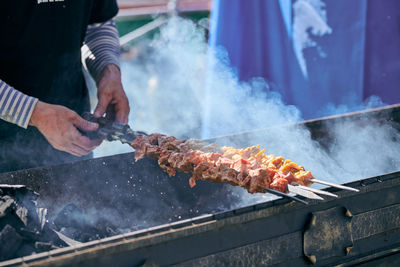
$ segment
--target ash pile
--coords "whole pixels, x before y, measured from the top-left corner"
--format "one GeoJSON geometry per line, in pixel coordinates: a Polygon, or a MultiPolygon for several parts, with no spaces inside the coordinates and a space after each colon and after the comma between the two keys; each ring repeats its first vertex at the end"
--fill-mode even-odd
{"type": "Polygon", "coordinates": [[[2,261],[47,251],[58,248],[107,237],[121,233],[118,229],[105,220],[101,220],[91,221],[82,211],[72,204],[67,205],[55,216],[54,220],[49,221],[47,218],[47,208],[37,207],[37,201],[39,194],[22,185],[0,185],[0,261],[2,261]]]}

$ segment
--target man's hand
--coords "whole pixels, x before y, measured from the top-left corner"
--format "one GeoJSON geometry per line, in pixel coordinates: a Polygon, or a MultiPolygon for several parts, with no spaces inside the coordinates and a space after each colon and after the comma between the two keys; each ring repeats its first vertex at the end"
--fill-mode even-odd
{"type": "Polygon", "coordinates": [[[97,81],[98,93],[98,103],[96,107],[94,112],[94,116],[98,118],[106,114],[106,117],[114,121],[126,124],[128,123],[128,117],[130,110],[129,103],[125,93],[122,86],[120,70],[116,65],[110,64],[104,69],[98,82],[97,81]]]}
{"type": "Polygon", "coordinates": [[[92,140],[82,135],[77,128],[87,132],[90,131],[94,131],[98,128],[98,124],[87,121],[83,119],[75,112],[65,107],[57,105],[53,105],[38,101],[33,111],[29,125],[37,127],[39,131],[43,134],[50,144],[56,149],[67,152],[76,156],[81,156],[89,154],[93,149],[101,143],[101,140],[92,140]]]}

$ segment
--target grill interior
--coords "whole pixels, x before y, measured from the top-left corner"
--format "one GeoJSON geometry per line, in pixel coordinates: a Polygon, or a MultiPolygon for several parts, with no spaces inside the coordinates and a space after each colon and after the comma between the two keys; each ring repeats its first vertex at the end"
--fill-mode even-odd
{"type": "MultiPolygon", "coordinates": [[[[188,182],[190,174],[179,173],[174,177],[170,177],[159,168],[155,160],[144,159],[134,163],[133,152],[107,157],[80,161],[63,165],[39,168],[9,173],[0,174],[0,183],[25,184],[39,193],[38,206],[48,208],[48,220],[52,221],[66,205],[73,204],[82,210],[86,215],[95,220],[100,220],[106,218],[123,231],[127,233],[140,230],[146,231],[151,227],[168,224],[201,216],[205,216],[206,220],[237,216],[243,213],[272,206],[288,204],[288,200],[280,200],[273,202],[266,202],[271,196],[250,195],[241,188],[207,182],[199,182],[194,188],[190,188],[188,182]]],[[[336,123],[350,122],[359,124],[374,123],[391,123],[396,127],[399,117],[400,106],[393,106],[380,109],[300,123],[295,127],[304,127],[308,128],[313,139],[328,150],[334,138],[329,131],[329,127],[336,123]]],[[[267,135],[274,131],[292,126],[271,127],[254,131],[216,138],[208,141],[218,143],[222,145],[231,145],[242,147],[252,145],[253,136],[267,135]]],[[[378,178],[374,177],[373,180],[375,184],[378,178]]]]}

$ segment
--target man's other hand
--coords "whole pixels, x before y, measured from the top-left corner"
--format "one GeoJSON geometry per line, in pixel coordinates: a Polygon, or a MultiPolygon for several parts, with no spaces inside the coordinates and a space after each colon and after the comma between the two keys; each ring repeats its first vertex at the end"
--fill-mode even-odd
{"type": "Polygon", "coordinates": [[[124,124],[128,124],[128,117],[130,110],[129,103],[126,95],[122,86],[120,70],[116,65],[110,64],[105,69],[102,73],[100,78],[97,84],[98,90],[98,103],[94,111],[94,117],[100,117],[106,114],[106,117],[110,119],[124,124]]]}
{"type": "Polygon", "coordinates": [[[65,107],[57,105],[53,105],[38,101],[33,111],[29,125],[37,127],[39,131],[43,134],[50,144],[56,149],[67,152],[76,156],[81,156],[89,154],[92,150],[100,144],[102,140],[92,140],[87,137],[82,135],[78,130],[78,128],[86,132],[94,131],[98,128],[98,124],[87,121],[82,118],[75,112],[65,107]]]}

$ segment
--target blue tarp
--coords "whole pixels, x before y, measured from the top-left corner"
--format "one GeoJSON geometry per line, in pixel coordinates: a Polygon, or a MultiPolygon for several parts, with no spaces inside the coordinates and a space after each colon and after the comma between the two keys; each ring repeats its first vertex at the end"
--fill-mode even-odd
{"type": "Polygon", "coordinates": [[[379,96],[385,104],[400,103],[400,0],[394,0],[267,0],[214,0],[211,19],[210,47],[223,47],[227,50],[231,64],[241,81],[247,81],[255,77],[262,77],[272,84],[274,90],[280,92],[285,103],[295,105],[301,110],[304,119],[308,119],[328,115],[333,111],[327,107],[345,105],[350,108],[359,106],[373,95],[379,96]]]}

